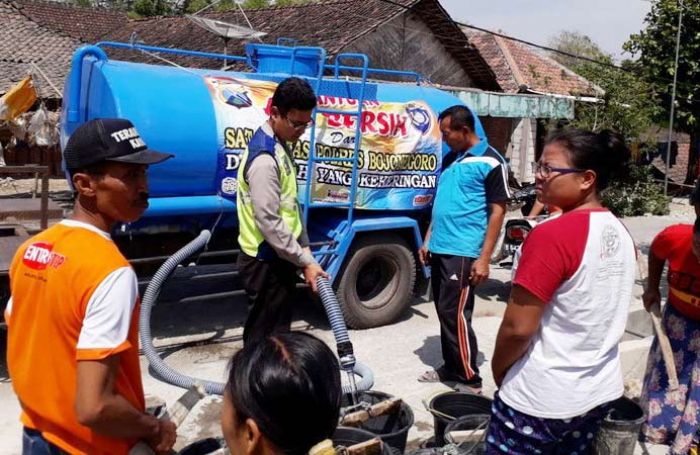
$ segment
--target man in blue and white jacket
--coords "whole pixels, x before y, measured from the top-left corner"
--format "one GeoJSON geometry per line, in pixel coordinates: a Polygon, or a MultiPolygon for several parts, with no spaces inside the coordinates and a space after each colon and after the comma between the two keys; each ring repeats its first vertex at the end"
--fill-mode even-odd
{"type": "Polygon", "coordinates": [[[427,232],[424,246],[418,251],[422,264],[430,264],[432,271],[432,290],[441,328],[441,345],[444,364],[434,370],[425,372],[417,379],[422,382],[442,382],[455,383],[458,389],[480,393],[482,382],[477,365],[477,340],[471,326],[475,286],[488,279],[490,258],[504,220],[506,201],[509,197],[507,181],[507,164],[500,154],[475,132],[475,121],[470,109],[457,104],[442,112],[439,118],[443,139],[450,148],[450,162],[444,169],[439,180],[430,227],[427,232]]]}

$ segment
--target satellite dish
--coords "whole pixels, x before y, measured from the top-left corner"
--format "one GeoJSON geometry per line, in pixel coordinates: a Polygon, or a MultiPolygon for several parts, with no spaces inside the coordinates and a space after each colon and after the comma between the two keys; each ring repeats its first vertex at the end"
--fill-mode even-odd
{"type": "Polygon", "coordinates": [[[228,23],[223,21],[212,19],[191,15],[185,15],[188,19],[204,29],[221,37],[226,41],[233,38],[240,39],[258,39],[267,35],[267,33],[258,31],[248,27],[228,23]]]}

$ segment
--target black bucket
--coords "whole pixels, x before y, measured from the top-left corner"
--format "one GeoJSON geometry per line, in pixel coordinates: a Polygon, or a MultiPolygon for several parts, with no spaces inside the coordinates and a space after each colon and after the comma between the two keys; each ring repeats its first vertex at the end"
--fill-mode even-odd
{"type": "Polygon", "coordinates": [[[486,453],[485,434],[488,429],[488,425],[490,420],[490,414],[474,414],[460,417],[450,422],[445,428],[444,437],[445,441],[450,444],[455,444],[455,441],[451,439],[450,433],[454,431],[474,431],[483,430],[484,434],[480,441],[472,441],[464,442],[458,445],[457,453],[461,455],[480,455],[486,453]]]}
{"type": "Polygon", "coordinates": [[[435,441],[436,445],[441,446],[445,444],[444,435],[446,425],[461,416],[491,414],[491,410],[492,400],[483,396],[464,392],[445,392],[432,398],[429,404],[429,410],[434,417],[434,423],[435,441]],[[450,415],[453,419],[446,417],[450,415]]]}
{"type": "Polygon", "coordinates": [[[632,455],[636,446],[641,426],[645,420],[646,416],[643,410],[638,404],[626,397],[622,397],[612,402],[612,408],[602,422],[594,443],[594,454],[599,455],[632,455]]]}
{"type": "MultiPolygon", "coordinates": [[[[357,428],[349,427],[338,427],[332,436],[333,446],[342,446],[347,447],[373,439],[378,436],[368,431],[357,428]]],[[[394,452],[390,446],[384,443],[382,446],[382,455],[393,455],[403,453],[401,452],[394,452]]]]}
{"type": "Polygon", "coordinates": [[[223,438],[207,438],[193,443],[187,446],[178,452],[177,455],[199,455],[230,454],[230,453],[223,438]]]}
{"type": "MultiPolygon", "coordinates": [[[[399,453],[403,453],[405,449],[407,441],[408,433],[414,422],[414,415],[412,409],[404,402],[402,401],[400,409],[397,413],[379,416],[371,418],[360,426],[361,429],[368,431],[381,438],[384,443],[396,449],[399,453]]],[[[393,398],[393,396],[384,392],[374,391],[365,391],[358,394],[359,401],[371,404],[375,404],[382,401],[393,398]]],[[[340,406],[345,407],[350,405],[350,396],[344,395],[340,406]]]]}

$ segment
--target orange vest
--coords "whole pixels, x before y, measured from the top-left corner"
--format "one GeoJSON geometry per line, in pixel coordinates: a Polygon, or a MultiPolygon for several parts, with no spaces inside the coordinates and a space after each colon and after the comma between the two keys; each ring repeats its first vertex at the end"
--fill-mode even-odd
{"type": "Polygon", "coordinates": [[[112,241],[86,228],[67,226],[59,223],[25,242],[19,249],[13,259],[10,270],[12,305],[6,316],[8,327],[7,362],[14,390],[19,399],[23,410],[21,420],[25,426],[40,431],[47,440],[71,454],[126,454],[136,441],[113,438],[98,434],[78,423],[75,411],[77,364],[78,360],[100,360],[118,353],[121,359],[115,386],[117,392],[142,412],[145,407],[138,353],[138,303],[133,312],[127,340],[118,346],[101,349],[76,349],[88,303],[96,288],[112,272],[129,264],[112,241]]]}

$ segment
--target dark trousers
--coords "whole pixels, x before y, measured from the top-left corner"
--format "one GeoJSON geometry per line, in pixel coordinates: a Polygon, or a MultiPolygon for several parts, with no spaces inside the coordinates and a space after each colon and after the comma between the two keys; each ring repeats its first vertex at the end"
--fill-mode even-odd
{"type": "Polygon", "coordinates": [[[238,266],[245,290],[249,300],[249,314],[245,325],[243,337],[244,344],[261,339],[273,332],[289,332],[293,313],[293,299],[297,282],[296,267],[292,264],[281,259],[267,260],[261,260],[247,255],[241,252],[238,259],[238,266]]]}
{"type": "Polygon", "coordinates": [[[25,427],[23,432],[22,455],[63,455],[66,453],[45,439],[39,431],[25,427]]]}
{"type": "Polygon", "coordinates": [[[458,256],[431,254],[431,283],[434,300],[440,324],[441,344],[444,363],[443,371],[448,375],[444,379],[452,380],[472,385],[481,385],[477,362],[478,349],[476,336],[472,328],[471,321],[474,308],[474,288],[470,285],[469,278],[473,258],[458,256]]]}

